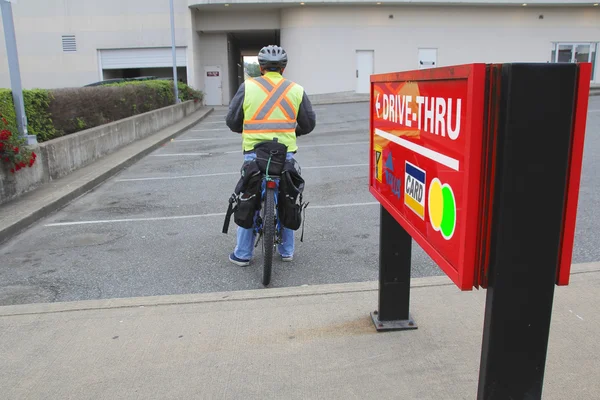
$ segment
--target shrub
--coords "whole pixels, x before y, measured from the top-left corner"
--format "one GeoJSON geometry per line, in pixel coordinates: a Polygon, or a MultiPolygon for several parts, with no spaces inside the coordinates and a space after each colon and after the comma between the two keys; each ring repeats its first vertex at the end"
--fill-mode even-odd
{"type": "Polygon", "coordinates": [[[53,90],[52,93],[54,98],[49,107],[49,111],[53,117],[55,127],[65,135],[71,134],[82,130],[87,129],[171,105],[173,96],[151,85],[134,85],[114,86],[105,86],[59,89],[53,90]]]}
{"type": "Polygon", "coordinates": [[[181,82],[178,83],[179,98],[183,101],[193,100],[198,102],[203,100],[203,92],[196,90],[185,84],[181,82]]]}
{"type": "MultiPolygon", "coordinates": [[[[24,90],[23,95],[25,110],[27,117],[28,134],[35,135],[40,142],[54,138],[58,133],[54,125],[50,114],[48,110],[49,105],[52,100],[52,96],[49,90],[36,89],[32,90],[24,90]]],[[[11,126],[17,127],[14,106],[11,89],[0,89],[0,112],[11,126]]]]}
{"type": "MultiPolygon", "coordinates": [[[[131,81],[100,86],[46,90],[37,89],[33,90],[24,90],[24,99],[28,122],[28,129],[30,134],[36,135],[39,142],[46,141],[59,136],[66,135],[164,107],[174,104],[173,80],[149,80],[147,81],[131,81]]],[[[6,118],[9,123],[16,125],[11,91],[7,89],[0,89],[0,111],[6,118]]],[[[197,102],[203,100],[203,93],[192,88],[182,82],[178,82],[179,98],[183,101],[193,100],[197,102]]]]}

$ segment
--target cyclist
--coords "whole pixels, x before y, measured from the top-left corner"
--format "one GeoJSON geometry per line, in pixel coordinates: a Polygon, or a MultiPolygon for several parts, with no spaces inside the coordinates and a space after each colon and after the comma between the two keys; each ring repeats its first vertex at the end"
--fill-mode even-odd
{"type": "MultiPolygon", "coordinates": [[[[258,54],[258,60],[261,72],[261,77],[249,79],[242,83],[230,104],[226,120],[227,125],[233,132],[242,133],[242,144],[245,162],[255,159],[254,146],[258,143],[276,138],[288,148],[287,159],[290,160],[297,151],[296,137],[310,133],[316,125],[316,117],[309,99],[302,86],[284,78],[282,75],[287,65],[288,57],[284,49],[274,44],[261,48],[258,54]]],[[[253,255],[255,235],[254,229],[245,229],[237,226],[237,243],[233,252],[229,256],[229,260],[236,265],[244,267],[249,265],[253,255]]],[[[294,252],[294,231],[283,227],[282,234],[282,244],[278,246],[278,251],[283,261],[292,261],[294,252]]]]}

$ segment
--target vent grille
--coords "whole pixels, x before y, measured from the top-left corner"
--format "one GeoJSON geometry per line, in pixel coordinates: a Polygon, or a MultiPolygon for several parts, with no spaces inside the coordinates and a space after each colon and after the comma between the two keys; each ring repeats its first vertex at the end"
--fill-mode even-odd
{"type": "Polygon", "coordinates": [[[76,39],[75,35],[63,35],[62,38],[62,43],[63,51],[66,52],[76,52],[77,50],[76,39]]]}

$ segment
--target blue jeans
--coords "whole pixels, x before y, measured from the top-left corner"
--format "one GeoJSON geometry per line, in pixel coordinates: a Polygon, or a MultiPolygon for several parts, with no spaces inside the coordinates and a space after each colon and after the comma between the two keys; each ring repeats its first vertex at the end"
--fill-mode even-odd
{"type": "MultiPolygon", "coordinates": [[[[240,259],[249,260],[253,257],[254,245],[256,235],[253,228],[246,229],[238,226],[237,229],[237,243],[233,254],[240,259]]],[[[286,257],[291,257],[294,253],[294,231],[286,228],[282,227],[282,244],[278,245],[278,251],[281,256],[286,257]]],[[[244,161],[250,161],[255,159],[256,157],[255,153],[244,154],[244,161]]],[[[287,153],[287,159],[292,160],[294,153],[287,153]]]]}

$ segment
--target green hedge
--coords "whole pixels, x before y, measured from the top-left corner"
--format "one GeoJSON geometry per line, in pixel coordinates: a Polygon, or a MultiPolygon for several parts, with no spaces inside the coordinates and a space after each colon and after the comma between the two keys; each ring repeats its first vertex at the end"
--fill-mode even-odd
{"type": "MultiPolygon", "coordinates": [[[[134,81],[91,87],[71,88],[47,90],[38,89],[32,90],[24,90],[23,94],[28,123],[28,132],[37,136],[39,143],[57,137],[73,133],[175,104],[174,103],[173,81],[161,80],[150,80],[148,81],[134,81]]],[[[11,125],[16,126],[15,116],[11,91],[7,89],[0,89],[0,112],[8,120],[11,125]]],[[[180,101],[194,100],[203,101],[203,92],[197,91],[183,83],[179,82],[178,87],[180,101]]]]}
{"type": "MultiPolygon", "coordinates": [[[[49,90],[35,89],[33,90],[24,90],[23,95],[28,127],[28,133],[37,136],[38,141],[43,141],[48,140],[60,134],[54,126],[48,109],[49,105],[52,100],[52,95],[49,90]]],[[[12,127],[16,127],[16,118],[13,104],[12,91],[8,89],[0,89],[0,112],[7,120],[12,127]]]]}

